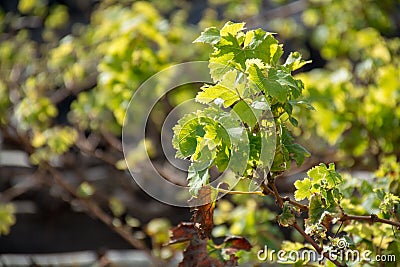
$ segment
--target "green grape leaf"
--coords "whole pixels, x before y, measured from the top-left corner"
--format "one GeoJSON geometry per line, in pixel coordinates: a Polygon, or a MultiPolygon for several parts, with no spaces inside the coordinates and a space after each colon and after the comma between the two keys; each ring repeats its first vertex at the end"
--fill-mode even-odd
{"type": "Polygon", "coordinates": [[[289,100],[288,102],[292,105],[304,106],[306,109],[311,110],[315,110],[315,109],[308,101],[304,100],[289,100]]]}
{"type": "Polygon", "coordinates": [[[219,56],[214,56],[210,58],[208,68],[209,66],[210,74],[214,82],[220,81],[226,73],[230,70],[234,69],[235,65],[231,63],[233,58],[233,53],[229,53],[219,56]]]}
{"type": "Polygon", "coordinates": [[[287,67],[288,68],[292,71],[296,70],[300,68],[306,64],[311,63],[311,61],[306,61],[302,60],[302,57],[300,53],[298,52],[291,52],[288,57],[286,61],[283,66],[287,67]]]}
{"type": "Polygon", "coordinates": [[[328,173],[326,177],[327,182],[329,187],[332,188],[334,188],[339,184],[343,182],[343,179],[340,174],[335,171],[335,165],[332,163],[330,163],[328,169],[328,173]]]}
{"type": "Polygon", "coordinates": [[[314,167],[310,170],[307,173],[308,177],[312,178],[314,182],[317,182],[321,180],[325,180],[327,184],[328,188],[333,188],[339,184],[343,182],[343,179],[340,174],[339,174],[335,171],[335,167],[334,164],[330,163],[328,168],[325,164],[322,163],[318,166],[314,167]]]}
{"type": "Polygon", "coordinates": [[[229,146],[222,146],[222,148],[218,149],[217,154],[216,152],[216,157],[214,162],[219,171],[221,172],[225,171],[228,166],[230,158],[230,153],[231,155],[230,149],[227,147],[229,146]]]}
{"type": "Polygon", "coordinates": [[[230,148],[231,152],[231,156],[229,164],[231,170],[235,173],[241,175],[245,168],[247,164],[248,155],[249,151],[248,152],[249,145],[247,135],[245,128],[241,125],[239,117],[231,110],[230,112],[226,112],[221,115],[218,121],[223,125],[229,136],[231,142],[231,146],[230,148]]]}
{"type": "Polygon", "coordinates": [[[282,212],[278,217],[277,216],[279,225],[283,226],[284,227],[288,227],[294,224],[295,222],[295,216],[293,212],[293,207],[287,202],[285,202],[283,208],[282,212]]]}
{"type": "Polygon", "coordinates": [[[209,169],[213,162],[214,155],[206,146],[199,154],[199,156],[196,161],[192,162],[188,169],[188,175],[187,179],[189,180],[189,191],[193,196],[197,196],[200,189],[208,183],[210,175],[209,174],[209,169]]]}
{"type": "Polygon", "coordinates": [[[224,171],[228,166],[235,174],[242,174],[247,164],[248,152],[248,144],[246,132],[240,121],[240,117],[236,115],[233,111],[229,112],[224,111],[219,107],[214,105],[207,108],[190,114],[183,117],[174,128],[174,134],[173,141],[174,147],[178,150],[177,157],[190,156],[192,163],[188,170],[189,190],[192,195],[196,195],[199,189],[208,183],[209,176],[208,169],[214,164],[220,171],[224,171]],[[236,156],[231,157],[233,152],[236,156]]]}
{"type": "Polygon", "coordinates": [[[289,90],[288,87],[284,86],[277,81],[277,77],[273,70],[271,70],[271,77],[268,72],[268,77],[263,73],[262,69],[260,69],[258,65],[254,64],[248,64],[247,71],[249,75],[249,80],[253,82],[258,88],[262,90],[267,94],[271,96],[276,98],[279,102],[285,102],[287,98],[289,90]]]}
{"type": "Polygon", "coordinates": [[[249,157],[249,166],[251,171],[253,171],[254,170],[250,167],[257,167],[259,163],[260,155],[260,153],[262,145],[261,133],[253,134],[253,133],[249,131],[248,134],[249,142],[250,146],[249,157]]]}
{"type": "Polygon", "coordinates": [[[257,119],[253,110],[249,104],[245,101],[244,100],[240,100],[239,102],[234,105],[233,109],[243,122],[247,124],[250,128],[254,128],[257,122],[257,119]]]}
{"type": "Polygon", "coordinates": [[[252,59],[247,59],[245,63],[246,67],[246,71],[247,73],[250,66],[251,68],[251,65],[255,64],[258,68],[262,70],[266,69],[266,65],[261,59],[257,58],[250,58],[252,59]]]}
{"type": "MultiPolygon", "coordinates": [[[[389,192],[385,192],[384,195],[383,199],[381,201],[379,208],[383,213],[390,213],[390,212],[394,207],[400,203],[400,197],[393,194],[389,192]]],[[[377,192],[377,190],[374,190],[374,192],[377,192]]]]}
{"type": "Polygon", "coordinates": [[[215,121],[209,120],[211,119],[206,119],[204,125],[204,131],[205,129],[204,139],[208,140],[207,144],[210,150],[214,149],[218,146],[224,145],[225,146],[230,147],[230,139],[228,134],[223,126],[219,123],[215,121]]]}
{"type": "Polygon", "coordinates": [[[207,104],[217,99],[221,99],[224,107],[229,107],[237,101],[241,99],[241,93],[243,93],[244,87],[244,83],[239,83],[240,79],[237,75],[237,71],[232,70],[225,73],[220,83],[213,86],[209,85],[205,85],[201,88],[203,92],[199,92],[196,97],[196,101],[202,103],[207,104]]]}
{"type": "Polygon", "coordinates": [[[287,90],[290,90],[292,94],[294,99],[298,97],[301,93],[302,87],[299,80],[295,80],[291,74],[281,68],[276,69],[272,68],[268,69],[268,78],[271,80],[275,81],[281,85],[283,87],[287,87],[286,91],[287,90]]]}
{"type": "Polygon", "coordinates": [[[173,143],[174,148],[178,150],[176,156],[179,158],[185,158],[191,156],[195,153],[197,146],[198,141],[197,136],[204,136],[204,128],[200,123],[196,114],[191,113],[186,115],[181,119],[179,120],[177,125],[173,127],[174,132],[173,143]]]}
{"type": "Polygon", "coordinates": [[[302,180],[297,180],[294,184],[297,190],[295,191],[294,196],[297,201],[303,200],[303,199],[307,198],[309,199],[311,195],[311,188],[312,184],[310,179],[308,178],[306,178],[302,180]]]}
{"type": "Polygon", "coordinates": [[[386,193],[382,188],[378,188],[374,189],[371,188],[369,183],[364,182],[363,185],[364,186],[368,186],[369,191],[370,190],[373,190],[376,194],[379,200],[382,201],[384,200],[386,193]]]}
{"type": "Polygon", "coordinates": [[[288,157],[284,154],[286,154],[283,150],[282,152],[282,148],[280,145],[279,149],[276,150],[274,157],[273,163],[271,167],[271,171],[274,172],[278,172],[285,171],[285,170],[290,167],[288,166],[290,163],[286,157],[288,157]]]}
{"type": "Polygon", "coordinates": [[[321,164],[318,166],[316,166],[311,169],[307,172],[308,177],[309,177],[315,182],[319,181],[320,180],[325,178],[326,174],[326,166],[325,164],[321,164]]]}
{"type": "Polygon", "coordinates": [[[266,32],[261,29],[255,29],[257,30],[250,31],[246,34],[245,41],[245,45],[244,49],[246,50],[246,54],[247,58],[257,58],[262,60],[266,64],[273,64],[273,65],[277,64],[279,59],[283,53],[282,46],[278,45],[278,41],[273,37],[272,33],[266,32]]]}
{"type": "MultiPolygon", "coordinates": [[[[221,37],[220,41],[216,44],[215,45],[216,50],[215,51],[211,56],[212,57],[216,57],[224,59],[228,57],[225,55],[230,55],[231,57],[229,64],[238,69],[242,69],[243,70],[245,68],[246,54],[244,50],[242,49],[241,45],[241,41],[237,39],[237,38],[230,34],[226,35],[228,36],[221,36],[221,37]]],[[[223,64],[227,62],[217,62],[223,64]]]]}
{"type": "Polygon", "coordinates": [[[217,28],[213,27],[209,27],[211,28],[206,28],[197,39],[194,40],[193,43],[199,42],[203,43],[214,44],[218,43],[220,39],[220,32],[217,28]]]}
{"type": "Polygon", "coordinates": [[[317,224],[315,223],[325,224],[329,223],[336,219],[340,218],[342,212],[339,206],[340,205],[332,205],[328,207],[326,204],[325,199],[319,194],[313,194],[310,199],[309,210],[308,215],[307,224],[317,224]]]}
{"type": "Polygon", "coordinates": [[[282,127],[282,142],[284,146],[287,150],[291,158],[295,160],[296,164],[300,167],[304,161],[305,157],[310,157],[311,154],[302,146],[299,144],[293,143],[293,138],[288,130],[284,127],[282,127]]]}
{"type": "Polygon", "coordinates": [[[304,147],[299,144],[293,144],[285,146],[288,150],[292,157],[295,161],[297,165],[297,166],[301,166],[303,163],[305,158],[311,156],[310,152],[304,148],[304,147]]]}
{"type": "Polygon", "coordinates": [[[246,79],[244,74],[234,69],[230,69],[232,70],[227,71],[223,77],[223,79],[218,83],[232,89],[240,96],[243,96],[243,94],[246,88],[246,79]]]}
{"type": "MultiPolygon", "coordinates": [[[[209,144],[214,142],[204,138],[198,137],[198,144],[195,152],[190,159],[195,162],[200,161],[198,160],[202,161],[203,155],[206,151],[210,151],[210,152],[212,155],[212,157],[215,157],[216,152],[220,149],[216,148],[212,149],[209,148],[209,144]]],[[[214,147],[214,143],[210,146],[214,147]]]]}
{"type": "Polygon", "coordinates": [[[244,35],[239,33],[244,29],[244,24],[241,23],[237,24],[231,24],[227,23],[220,33],[221,37],[215,45],[216,50],[211,56],[211,58],[217,58],[224,59],[226,61],[218,60],[218,63],[231,66],[245,71],[246,66],[245,63],[247,59],[256,58],[261,59],[266,64],[276,64],[283,53],[282,46],[278,45],[278,41],[273,37],[271,33],[268,33],[260,29],[249,31],[244,35]],[[225,55],[230,55],[229,57],[225,55]]]}
{"type": "MultiPolygon", "coordinates": [[[[208,183],[208,179],[210,178],[210,175],[207,168],[198,167],[202,165],[195,164],[197,163],[192,163],[189,167],[188,171],[188,175],[187,179],[189,180],[189,193],[193,195],[193,196],[197,196],[197,195],[202,187],[208,183]]],[[[211,166],[211,161],[210,164],[211,166]]]]}
{"type": "Polygon", "coordinates": [[[235,36],[239,33],[237,32],[243,31],[245,28],[245,23],[234,23],[230,21],[228,21],[223,27],[220,32],[221,36],[226,36],[230,35],[235,36]]]}
{"type": "Polygon", "coordinates": [[[208,104],[216,99],[220,98],[222,102],[224,107],[228,107],[230,106],[240,99],[236,92],[231,89],[219,84],[213,86],[206,85],[202,87],[203,91],[198,93],[196,97],[196,101],[200,103],[208,104]]]}
{"type": "Polygon", "coordinates": [[[319,195],[313,194],[310,199],[308,219],[313,223],[317,223],[321,217],[325,210],[324,209],[324,203],[323,203],[321,195],[319,195]]]}
{"type": "MultiPolygon", "coordinates": [[[[297,119],[293,118],[295,117],[289,116],[289,120],[292,125],[296,127],[298,127],[298,123],[297,119]]],[[[304,147],[303,148],[304,150],[304,147]]]]}

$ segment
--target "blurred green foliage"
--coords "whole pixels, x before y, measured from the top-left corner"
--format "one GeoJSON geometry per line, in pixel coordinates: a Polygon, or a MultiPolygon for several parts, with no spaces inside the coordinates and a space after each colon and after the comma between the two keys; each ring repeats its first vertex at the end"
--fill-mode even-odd
{"type": "Polygon", "coordinates": [[[9,203],[5,204],[4,203],[0,203],[0,236],[8,234],[12,225],[15,224],[16,220],[14,213],[15,213],[15,206],[9,203]]]}
{"type": "MultiPolygon", "coordinates": [[[[323,59],[327,61],[323,69],[315,69],[300,76],[305,83],[307,96],[318,112],[306,114],[304,111],[299,122],[304,129],[301,139],[308,140],[321,140],[338,151],[334,158],[348,168],[354,165],[358,168],[374,170],[378,165],[379,159],[384,155],[394,154],[399,158],[400,152],[397,148],[400,141],[400,137],[394,129],[399,128],[400,84],[399,74],[400,70],[399,54],[400,48],[399,26],[398,12],[399,8],[395,1],[371,1],[367,4],[363,1],[311,1],[309,7],[302,13],[303,27],[310,32],[309,36],[312,47],[318,50],[323,59]]],[[[321,148],[313,146],[313,142],[309,142],[311,151],[315,151],[321,148]]]]}

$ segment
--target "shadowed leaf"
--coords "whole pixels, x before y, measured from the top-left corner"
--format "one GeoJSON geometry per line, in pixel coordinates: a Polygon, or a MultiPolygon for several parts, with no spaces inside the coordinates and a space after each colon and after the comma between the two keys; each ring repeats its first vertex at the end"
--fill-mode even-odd
{"type": "Polygon", "coordinates": [[[227,237],[224,241],[225,246],[233,249],[240,250],[244,250],[249,251],[252,247],[252,246],[248,240],[244,237],[237,236],[233,236],[231,237],[227,237]]]}
{"type": "Polygon", "coordinates": [[[169,244],[171,244],[183,242],[187,241],[191,239],[196,235],[196,231],[194,228],[194,223],[188,222],[182,222],[177,226],[171,229],[171,234],[169,244]]]}

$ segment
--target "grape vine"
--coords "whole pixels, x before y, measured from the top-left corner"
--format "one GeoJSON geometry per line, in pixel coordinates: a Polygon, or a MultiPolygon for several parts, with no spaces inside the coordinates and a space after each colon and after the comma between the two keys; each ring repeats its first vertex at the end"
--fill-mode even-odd
{"type": "MultiPolygon", "coordinates": [[[[213,225],[213,213],[218,193],[262,195],[272,195],[282,212],[276,219],[281,227],[294,227],[316,251],[337,266],[347,266],[345,259],[334,257],[328,252],[338,243],[338,237],[330,235],[334,225],[356,221],[373,223],[377,222],[392,226],[394,231],[399,228],[400,224],[393,215],[393,209],[398,209],[399,197],[379,190],[380,197],[386,204],[381,207],[386,215],[379,217],[375,214],[367,215],[351,215],[346,212],[347,206],[341,204],[345,194],[344,186],[345,180],[335,169],[335,164],[321,164],[309,170],[306,178],[295,182],[294,200],[286,196],[281,196],[275,184],[275,180],[291,167],[293,160],[299,167],[310,154],[301,144],[295,143],[290,131],[290,127],[297,127],[298,123],[293,114],[293,107],[297,105],[309,110],[314,109],[302,96],[304,86],[302,81],[292,77],[292,72],[306,64],[298,52],[291,52],[283,64],[280,64],[283,53],[283,46],[275,39],[273,34],[260,29],[246,31],[245,24],[228,22],[220,30],[214,27],[207,28],[194,42],[210,44],[214,49],[210,56],[209,67],[214,84],[205,84],[196,97],[196,101],[209,105],[205,109],[185,115],[175,126],[173,144],[177,151],[176,157],[190,159],[191,163],[188,172],[188,180],[193,199],[207,199],[211,203],[193,208],[194,214],[191,223],[181,224],[173,229],[172,243],[191,240],[180,266],[201,266],[193,260],[193,254],[201,253],[202,265],[206,262],[215,266],[236,266],[238,259],[235,253],[239,250],[250,250],[250,244],[242,238],[238,238],[237,245],[232,245],[228,236],[222,245],[215,245],[210,238],[213,225]],[[210,173],[214,167],[221,173],[228,170],[232,171],[237,183],[248,183],[254,185],[247,191],[237,191],[231,183],[211,183],[214,178],[210,173]],[[298,221],[303,212],[307,214],[303,228],[298,221]],[[306,198],[308,204],[299,203],[306,198]],[[219,255],[216,260],[211,254],[219,255]]],[[[350,242],[350,234],[343,237],[350,242]]]]}

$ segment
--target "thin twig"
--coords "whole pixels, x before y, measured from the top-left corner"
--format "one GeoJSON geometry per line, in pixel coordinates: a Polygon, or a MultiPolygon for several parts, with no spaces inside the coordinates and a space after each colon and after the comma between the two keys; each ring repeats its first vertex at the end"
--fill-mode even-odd
{"type": "Polygon", "coordinates": [[[285,197],[281,197],[284,202],[288,202],[293,205],[297,207],[301,210],[303,211],[307,211],[309,210],[308,206],[300,203],[296,201],[291,199],[290,197],[286,196],[285,197]]]}
{"type": "Polygon", "coordinates": [[[334,236],[336,239],[336,237],[340,230],[343,225],[343,220],[340,225],[339,226],[339,227],[336,232],[334,236]]]}
{"type": "Polygon", "coordinates": [[[66,87],[60,88],[53,93],[50,97],[50,99],[53,104],[57,104],[61,102],[71,95],[77,95],[81,92],[87,90],[88,90],[96,86],[97,82],[97,75],[98,74],[94,73],[88,77],[86,77],[85,81],[75,87],[66,87]]]}
{"type": "Polygon", "coordinates": [[[39,171],[37,171],[25,179],[21,182],[7,189],[2,192],[0,192],[0,201],[8,202],[17,197],[32,189],[37,187],[41,184],[41,180],[39,179],[40,175],[39,171]]]}
{"type": "Polygon", "coordinates": [[[261,184],[262,192],[263,190],[264,195],[272,195],[275,193],[267,186],[269,185],[265,184],[265,182],[261,184]]]}
{"type": "Polygon", "coordinates": [[[77,140],[75,143],[76,147],[81,151],[102,161],[115,167],[116,161],[118,160],[101,150],[92,146],[83,135],[79,135],[77,140]]]}
{"type": "Polygon", "coordinates": [[[217,188],[217,191],[222,193],[229,194],[235,195],[233,194],[242,195],[256,195],[265,196],[265,194],[261,191],[235,191],[227,190],[219,188],[217,188]]]}
{"type": "MultiPolygon", "coordinates": [[[[304,211],[308,211],[308,206],[300,203],[294,200],[290,199],[291,198],[287,196],[283,197],[280,197],[279,193],[278,195],[282,200],[284,202],[288,202],[293,205],[297,207],[301,210],[304,211]]],[[[262,192],[265,195],[275,195],[274,191],[269,188],[267,184],[263,183],[261,184],[262,192]]]]}
{"type": "Polygon", "coordinates": [[[373,214],[365,216],[355,215],[343,214],[340,219],[340,221],[354,220],[355,221],[365,221],[370,223],[374,223],[377,222],[386,224],[394,226],[400,229],[400,222],[397,222],[385,219],[379,218],[377,215],[373,214]]]}
{"type": "Polygon", "coordinates": [[[102,130],[101,133],[102,136],[107,143],[114,149],[119,152],[122,152],[123,150],[122,146],[122,142],[112,134],[108,131],[106,130],[102,130]]]}
{"type": "MultiPolygon", "coordinates": [[[[337,266],[347,266],[346,264],[342,264],[338,261],[330,257],[329,253],[325,252],[323,252],[323,250],[310,236],[306,234],[302,228],[295,222],[292,226],[313,246],[319,254],[321,254],[326,258],[332,262],[337,266]]],[[[300,203],[294,201],[289,198],[282,198],[279,193],[276,187],[275,183],[275,179],[271,180],[270,182],[269,180],[270,187],[271,185],[272,191],[270,188],[270,190],[275,197],[277,203],[282,209],[284,201],[288,201],[297,206],[302,207],[303,211],[306,207],[300,203]]],[[[307,209],[308,211],[308,206],[307,209]]]]}
{"type": "Polygon", "coordinates": [[[271,187],[277,203],[281,209],[282,207],[283,209],[284,204],[284,200],[283,202],[282,198],[279,193],[275,184],[275,179],[270,183],[269,183],[271,187]]]}

